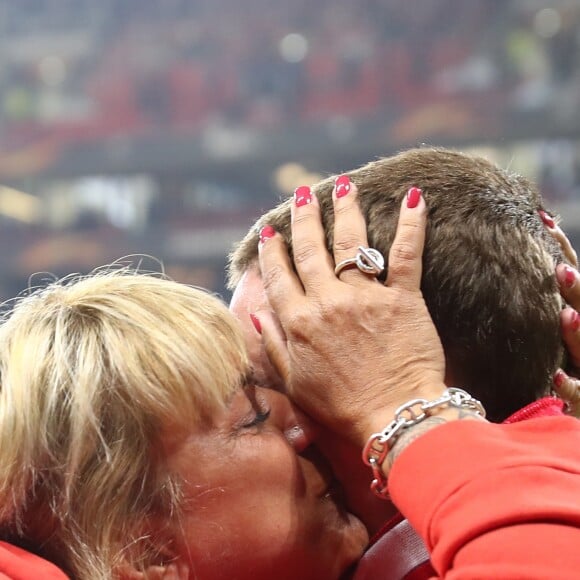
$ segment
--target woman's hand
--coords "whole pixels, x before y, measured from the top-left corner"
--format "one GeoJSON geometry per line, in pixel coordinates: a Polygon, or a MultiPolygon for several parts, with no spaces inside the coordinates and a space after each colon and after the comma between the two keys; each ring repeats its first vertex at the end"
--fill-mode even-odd
{"type": "Polygon", "coordinates": [[[561,322],[562,336],[568,352],[568,363],[566,371],[559,369],[554,376],[554,388],[558,395],[567,402],[571,413],[580,417],[580,356],[580,316],[578,312],[580,308],[580,277],[577,269],[578,265],[576,253],[564,231],[557,225],[553,218],[541,210],[540,216],[548,231],[559,244],[564,255],[570,264],[559,264],[556,269],[556,273],[561,295],[569,306],[563,309],[561,313],[561,322]]]}
{"type": "Polygon", "coordinates": [[[326,249],[318,202],[308,188],[298,188],[292,208],[292,227],[295,273],[282,238],[267,226],[261,231],[260,264],[265,289],[279,322],[273,317],[260,313],[264,339],[271,358],[286,382],[290,395],[310,414],[332,430],[339,431],[361,446],[372,432],[381,429],[393,419],[395,408],[413,398],[437,398],[444,390],[444,355],[438,335],[425,305],[420,289],[426,220],[426,206],[419,189],[412,188],[402,204],[396,237],[389,254],[388,276],[384,286],[373,276],[362,272],[355,266],[343,269],[337,278],[334,265],[354,257],[360,246],[367,247],[366,227],[357,203],[357,188],[342,175],[333,194],[335,217],[333,260],[326,249]]]}
{"type": "Polygon", "coordinates": [[[580,375],[580,316],[578,312],[580,308],[580,276],[576,269],[564,264],[559,264],[556,269],[556,275],[562,296],[569,306],[563,309],[560,315],[563,338],[568,352],[568,364],[565,372],[561,369],[557,371],[554,377],[554,388],[561,398],[567,401],[571,414],[580,417],[580,375]]]}

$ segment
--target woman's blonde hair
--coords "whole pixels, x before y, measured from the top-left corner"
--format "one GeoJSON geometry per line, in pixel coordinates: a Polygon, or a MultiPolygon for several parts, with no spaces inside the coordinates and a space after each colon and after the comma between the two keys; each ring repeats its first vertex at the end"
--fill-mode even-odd
{"type": "Polygon", "coordinates": [[[238,385],[248,365],[241,332],[223,304],[216,298],[203,291],[164,279],[124,270],[107,272],[59,282],[19,300],[0,327],[0,538],[25,542],[78,579],[102,580],[115,576],[114,569],[128,559],[139,570],[159,555],[159,538],[152,537],[152,521],[163,536],[163,525],[171,526],[179,516],[179,481],[164,468],[162,440],[208,418],[217,407],[225,404],[238,385]]]}

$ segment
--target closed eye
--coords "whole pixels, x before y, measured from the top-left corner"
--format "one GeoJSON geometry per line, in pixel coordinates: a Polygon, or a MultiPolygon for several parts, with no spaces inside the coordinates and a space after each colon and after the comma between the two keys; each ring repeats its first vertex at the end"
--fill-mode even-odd
{"type": "Polygon", "coordinates": [[[265,411],[260,411],[256,413],[255,417],[249,422],[242,425],[243,428],[251,428],[257,426],[266,422],[270,415],[271,410],[269,409],[265,411]]]}

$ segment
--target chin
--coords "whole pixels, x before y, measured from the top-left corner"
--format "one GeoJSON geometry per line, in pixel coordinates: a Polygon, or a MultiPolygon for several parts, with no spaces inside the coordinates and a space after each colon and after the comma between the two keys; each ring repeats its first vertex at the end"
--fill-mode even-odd
{"type": "Polygon", "coordinates": [[[334,521],[328,521],[328,537],[334,536],[334,544],[332,548],[333,557],[333,561],[330,567],[334,572],[319,577],[327,580],[342,578],[347,571],[360,560],[369,543],[369,535],[366,527],[358,517],[347,511],[343,504],[328,497],[327,501],[333,505],[334,517],[334,521]],[[335,531],[334,535],[331,530],[335,531]]]}
{"type": "Polygon", "coordinates": [[[356,562],[361,558],[369,543],[370,538],[366,527],[361,520],[352,514],[349,513],[347,517],[348,519],[348,533],[349,541],[348,543],[352,554],[350,564],[356,562]]]}
{"type": "Polygon", "coordinates": [[[369,541],[369,535],[366,527],[361,519],[348,510],[347,505],[346,497],[343,486],[335,479],[328,489],[323,499],[333,504],[341,517],[344,521],[345,525],[351,532],[354,536],[358,538],[362,546],[361,550],[365,549],[369,541]]]}

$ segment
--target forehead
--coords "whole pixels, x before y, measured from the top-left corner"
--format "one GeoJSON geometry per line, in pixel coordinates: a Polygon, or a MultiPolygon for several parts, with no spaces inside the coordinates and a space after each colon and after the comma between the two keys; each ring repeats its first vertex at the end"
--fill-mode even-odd
{"type": "Polygon", "coordinates": [[[241,312],[246,314],[255,312],[259,309],[269,304],[260,273],[258,265],[254,263],[244,273],[235,289],[230,302],[230,310],[239,317],[241,312]]]}

